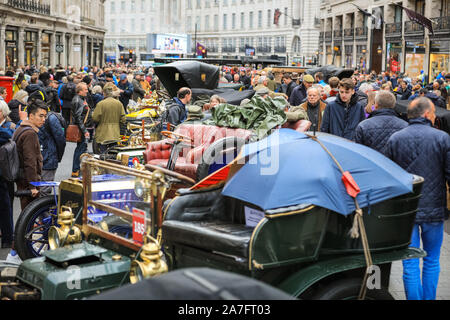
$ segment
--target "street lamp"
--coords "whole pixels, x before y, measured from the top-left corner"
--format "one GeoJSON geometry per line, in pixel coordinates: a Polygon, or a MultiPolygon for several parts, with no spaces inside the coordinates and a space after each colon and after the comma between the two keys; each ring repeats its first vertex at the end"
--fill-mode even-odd
{"type": "Polygon", "coordinates": [[[378,54],[381,54],[382,53],[382,49],[381,46],[378,46],[377,51],[378,54]]]}

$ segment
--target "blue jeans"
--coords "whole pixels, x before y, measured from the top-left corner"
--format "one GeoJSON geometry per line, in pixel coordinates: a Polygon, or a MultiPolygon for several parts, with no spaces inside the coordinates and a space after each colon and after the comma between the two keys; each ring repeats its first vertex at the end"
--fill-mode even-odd
{"type": "Polygon", "coordinates": [[[2,233],[2,243],[12,243],[14,230],[13,227],[13,215],[10,198],[9,187],[8,183],[0,177],[0,229],[2,233]]]}
{"type": "Polygon", "coordinates": [[[84,136],[82,142],[78,142],[77,145],[77,146],[74,152],[73,161],[72,172],[76,172],[79,171],[81,166],[80,157],[82,154],[87,152],[87,144],[84,138],[84,136]]]}
{"type": "Polygon", "coordinates": [[[443,240],[444,222],[432,222],[430,223],[423,223],[415,224],[412,232],[411,247],[420,248],[420,240],[422,239],[423,248],[426,252],[427,256],[423,258],[423,268],[421,276],[420,259],[413,259],[403,260],[403,281],[407,300],[435,300],[440,270],[440,253],[443,240]]]}

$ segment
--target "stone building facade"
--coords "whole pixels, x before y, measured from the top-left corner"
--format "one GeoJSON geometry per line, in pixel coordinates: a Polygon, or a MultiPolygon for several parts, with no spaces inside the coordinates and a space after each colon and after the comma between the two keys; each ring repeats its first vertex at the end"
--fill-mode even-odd
{"type": "Polygon", "coordinates": [[[361,0],[353,1],[331,0],[321,0],[321,29],[319,41],[319,60],[323,65],[330,64],[370,71],[393,71],[404,72],[411,77],[416,77],[423,71],[430,79],[434,79],[439,71],[450,72],[450,0],[405,0],[401,1],[379,0],[361,0]],[[411,21],[403,9],[395,5],[396,3],[421,14],[433,21],[433,33],[419,24],[411,21]],[[384,23],[377,27],[373,19],[365,17],[352,3],[377,16],[382,15],[384,23]]]}
{"type": "Polygon", "coordinates": [[[104,0],[0,0],[0,68],[15,68],[27,65],[34,65],[38,67],[42,65],[54,67],[59,64],[63,66],[73,66],[77,68],[87,65],[95,65],[99,66],[103,64],[104,24],[104,0]]]}
{"type": "Polygon", "coordinates": [[[200,43],[208,48],[208,57],[228,58],[244,56],[246,45],[255,48],[255,56],[259,58],[269,58],[277,56],[288,64],[292,62],[303,64],[311,62],[318,47],[320,7],[320,2],[308,0],[301,1],[296,0],[186,0],[182,10],[185,14],[186,32],[191,35],[191,39],[200,43]],[[282,12],[277,26],[274,23],[274,16],[277,8],[282,12]]]}

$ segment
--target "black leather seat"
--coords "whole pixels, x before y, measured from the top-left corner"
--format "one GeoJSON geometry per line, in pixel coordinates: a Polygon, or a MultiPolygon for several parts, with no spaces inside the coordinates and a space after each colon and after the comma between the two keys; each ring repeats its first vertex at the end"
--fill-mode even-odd
{"type": "Polygon", "coordinates": [[[246,258],[249,256],[249,245],[251,236],[254,228],[248,227],[242,224],[235,224],[217,221],[186,221],[168,220],[163,223],[163,237],[173,242],[208,250],[215,251],[230,255],[246,258]]]}

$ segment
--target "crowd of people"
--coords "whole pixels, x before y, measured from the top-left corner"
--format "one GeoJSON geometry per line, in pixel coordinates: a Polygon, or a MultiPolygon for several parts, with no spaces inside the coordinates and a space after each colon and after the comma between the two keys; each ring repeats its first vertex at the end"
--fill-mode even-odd
{"type": "MultiPolygon", "coordinates": [[[[404,260],[404,282],[407,299],[435,299],[439,274],[439,258],[443,235],[443,223],[447,216],[447,183],[450,177],[450,138],[447,132],[435,128],[435,109],[449,109],[450,93],[450,75],[443,72],[429,84],[423,82],[423,77],[411,78],[404,74],[384,72],[380,73],[361,74],[357,71],[349,78],[328,77],[320,72],[313,75],[292,73],[283,74],[279,83],[270,71],[224,67],[220,74],[220,82],[239,84],[242,90],[253,90],[262,97],[281,97],[286,99],[286,115],[288,123],[306,119],[311,122],[311,131],[320,131],[346,138],[370,147],[390,158],[407,171],[424,177],[425,181],[413,233],[412,246],[420,246],[420,239],[428,255],[424,258],[422,281],[418,259],[404,260]],[[410,102],[406,115],[400,116],[395,109],[396,103],[403,100],[410,102]]],[[[105,151],[105,143],[120,139],[120,124],[124,124],[129,102],[149,97],[152,92],[161,89],[161,84],[151,69],[109,65],[103,68],[85,67],[77,71],[73,67],[49,69],[42,67],[38,70],[29,66],[14,71],[8,70],[5,75],[14,77],[12,100],[7,105],[5,88],[0,88],[0,146],[12,139],[16,142],[22,174],[16,185],[18,191],[29,190],[30,194],[21,198],[22,210],[39,195],[48,194],[49,190],[39,189],[29,184],[34,181],[52,181],[64,154],[67,128],[71,123],[77,126],[83,138],[78,142],[73,156],[72,177],[80,177],[80,156],[87,151],[89,141],[95,141],[99,152],[105,151]]],[[[2,248],[13,247],[13,229],[12,206],[15,187],[13,183],[0,178],[0,206],[5,209],[0,216],[0,227],[2,235],[2,248]]],[[[189,106],[193,100],[191,88],[181,88],[176,97],[166,103],[166,120],[175,126],[191,119],[189,106]]],[[[217,105],[226,102],[222,97],[215,95],[200,110],[192,109],[199,113],[207,113],[217,105]]],[[[248,103],[246,98],[241,105],[248,103]]]]}

